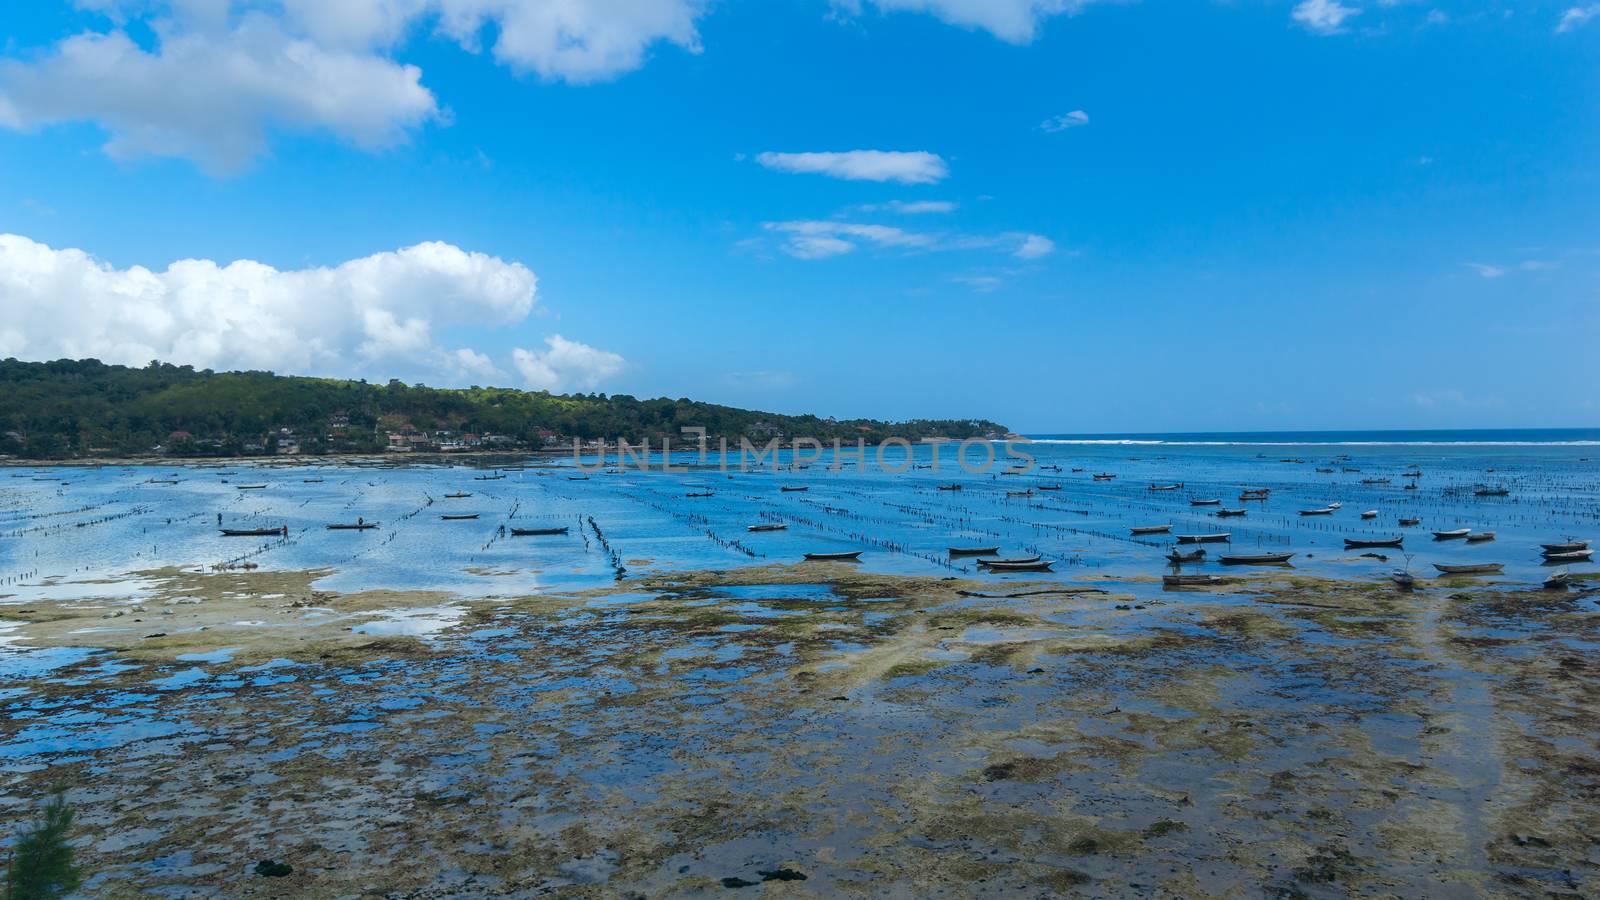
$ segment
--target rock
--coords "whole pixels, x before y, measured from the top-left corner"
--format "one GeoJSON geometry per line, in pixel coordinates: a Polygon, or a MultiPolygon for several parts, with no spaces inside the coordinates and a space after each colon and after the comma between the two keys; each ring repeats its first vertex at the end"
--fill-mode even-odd
{"type": "Polygon", "coordinates": [[[748,881],[735,876],[721,878],[722,885],[726,888],[740,888],[754,886],[759,882],[748,881]]]}
{"type": "Polygon", "coordinates": [[[273,860],[267,859],[258,861],[253,871],[257,875],[267,877],[284,877],[292,873],[293,869],[290,865],[273,860]]]}

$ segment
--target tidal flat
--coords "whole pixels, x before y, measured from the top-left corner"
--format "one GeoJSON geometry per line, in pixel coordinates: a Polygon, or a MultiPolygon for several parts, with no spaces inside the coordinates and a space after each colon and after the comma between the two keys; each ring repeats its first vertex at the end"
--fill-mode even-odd
{"type": "Polygon", "coordinates": [[[78,814],[74,844],[93,896],[703,896],[1089,896],[1600,895],[1600,611],[1593,596],[1469,581],[1401,594],[1384,585],[1274,571],[1236,578],[1220,589],[1160,592],[1087,574],[1041,581],[872,573],[837,564],[757,565],[646,574],[583,590],[466,598],[438,590],[328,591],[325,571],[144,571],[137,600],[37,597],[5,609],[7,641],[36,648],[0,696],[0,812],[9,833],[59,784],[78,814]]]}

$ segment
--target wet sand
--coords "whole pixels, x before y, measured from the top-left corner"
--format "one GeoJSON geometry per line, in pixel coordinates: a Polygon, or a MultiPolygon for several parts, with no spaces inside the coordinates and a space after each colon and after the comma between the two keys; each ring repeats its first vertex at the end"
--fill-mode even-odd
{"type": "Polygon", "coordinates": [[[742,890],[774,896],[1333,895],[1348,894],[1570,896],[1600,895],[1600,647],[1594,596],[1515,590],[1464,580],[1405,595],[1381,586],[1261,573],[1220,589],[1163,593],[1107,578],[1031,583],[866,574],[842,565],[806,564],[658,575],[586,592],[464,600],[422,591],[340,594],[312,589],[319,572],[142,573],[153,589],[140,601],[50,601],[5,610],[12,644],[52,649],[48,669],[6,683],[0,738],[0,814],[9,830],[53,784],[64,784],[78,813],[77,852],[95,896],[471,895],[686,896],[742,890]],[[293,867],[283,878],[255,874],[262,859],[293,867]]]}

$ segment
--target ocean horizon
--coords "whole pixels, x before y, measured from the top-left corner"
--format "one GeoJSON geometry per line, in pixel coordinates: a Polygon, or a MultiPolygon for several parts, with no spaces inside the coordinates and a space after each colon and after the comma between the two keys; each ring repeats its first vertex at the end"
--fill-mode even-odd
{"type": "Polygon", "coordinates": [[[1269,431],[1053,433],[1031,433],[1023,436],[1037,443],[1096,445],[1219,446],[1257,445],[1262,446],[1571,446],[1600,445],[1600,428],[1531,428],[1523,429],[1346,429],[1269,431]]]}

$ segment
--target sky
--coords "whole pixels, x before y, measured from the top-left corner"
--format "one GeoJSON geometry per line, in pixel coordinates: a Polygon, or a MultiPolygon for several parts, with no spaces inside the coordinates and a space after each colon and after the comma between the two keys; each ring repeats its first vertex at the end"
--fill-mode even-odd
{"type": "Polygon", "coordinates": [[[1027,433],[1433,427],[1587,427],[1600,419],[1600,3],[1371,0],[1144,0],[46,0],[9,4],[0,21],[0,358],[81,357],[384,380],[693,398],[788,413],[891,418],[985,416],[1027,433]]]}

